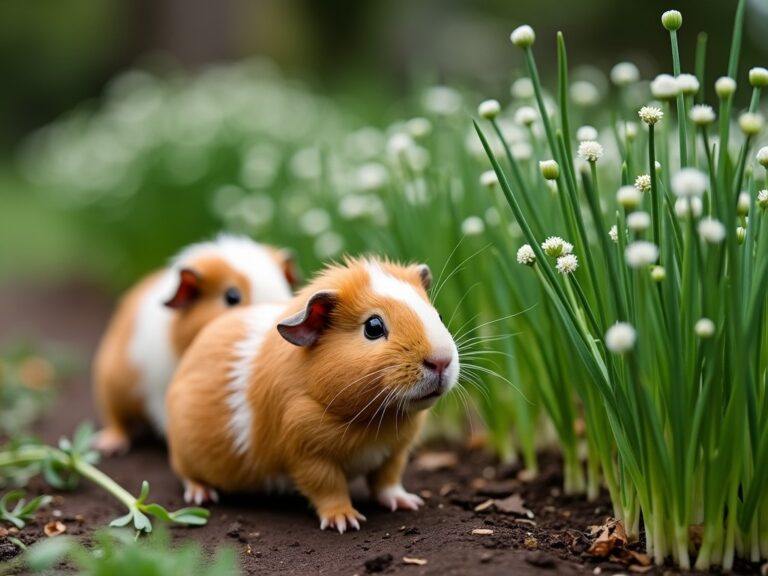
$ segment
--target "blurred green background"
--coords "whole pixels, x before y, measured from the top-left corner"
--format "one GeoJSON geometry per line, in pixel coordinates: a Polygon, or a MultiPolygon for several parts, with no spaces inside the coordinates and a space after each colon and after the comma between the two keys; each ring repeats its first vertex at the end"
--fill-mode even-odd
{"type": "MultiPolygon", "coordinates": [[[[735,2],[719,0],[662,1],[464,0],[217,0],[2,0],[0,6],[0,282],[87,276],[113,288],[121,287],[184,243],[212,233],[225,220],[208,208],[215,193],[238,173],[225,145],[217,142],[214,165],[200,169],[200,151],[190,149],[180,165],[198,167],[202,173],[170,184],[143,163],[142,184],[95,183],[87,170],[105,149],[95,137],[82,147],[82,134],[94,132],[92,113],[109,116],[109,107],[129,93],[136,100],[122,100],[135,108],[145,103],[134,89],[147,78],[129,75],[117,83],[112,80],[130,68],[148,70],[163,80],[162,91],[170,99],[189,94],[199,73],[209,71],[213,64],[242,62],[259,55],[277,68],[237,70],[218,67],[201,91],[209,96],[219,73],[236,84],[246,78],[256,87],[267,76],[272,88],[295,93],[297,107],[312,107],[306,123],[315,127],[285,142],[282,151],[291,156],[307,146],[336,146],[335,134],[373,125],[382,129],[396,119],[416,115],[415,96],[422,87],[438,83],[467,88],[461,120],[465,124],[481,96],[508,97],[509,85],[521,65],[520,54],[509,45],[508,32],[521,23],[530,23],[537,31],[536,57],[545,73],[554,71],[554,32],[565,31],[571,67],[592,66],[607,72],[616,61],[628,59],[637,63],[646,78],[670,69],[668,40],[659,27],[659,13],[676,7],[686,16],[681,35],[684,66],[691,70],[696,34],[705,29],[709,34],[708,70],[711,79],[724,72],[735,2]],[[36,178],[61,156],[61,149],[70,149],[82,179],[58,183],[60,171],[52,170],[48,178],[36,178]],[[73,109],[78,120],[58,125],[58,153],[43,154],[38,138],[41,128],[63,117],[71,119],[73,109]],[[101,190],[98,201],[58,202],[59,196],[80,187],[101,190]],[[333,116],[332,127],[311,124],[333,116]]],[[[749,0],[743,61],[764,64],[768,59],[768,0],[749,0]]],[[[260,128],[235,145],[253,147],[266,132],[260,128]]],[[[270,182],[272,195],[293,184],[278,177],[270,182]]],[[[269,116],[269,110],[247,108],[236,113],[269,116]]],[[[99,134],[108,144],[111,137],[102,125],[99,134]]],[[[192,103],[189,115],[199,119],[192,103]]],[[[212,149],[206,148],[205,157],[210,162],[212,149]]]]}

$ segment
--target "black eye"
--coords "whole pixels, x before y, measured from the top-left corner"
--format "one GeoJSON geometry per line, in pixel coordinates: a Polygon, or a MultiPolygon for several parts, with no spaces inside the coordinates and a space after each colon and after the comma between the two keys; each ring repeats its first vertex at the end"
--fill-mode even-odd
{"type": "Polygon", "coordinates": [[[377,314],[367,319],[364,325],[364,334],[367,339],[371,340],[375,340],[384,336],[386,336],[387,332],[384,322],[377,314]]]}
{"type": "Polygon", "coordinates": [[[225,301],[228,306],[235,306],[241,302],[241,294],[238,288],[231,287],[225,292],[224,297],[225,301]]]}

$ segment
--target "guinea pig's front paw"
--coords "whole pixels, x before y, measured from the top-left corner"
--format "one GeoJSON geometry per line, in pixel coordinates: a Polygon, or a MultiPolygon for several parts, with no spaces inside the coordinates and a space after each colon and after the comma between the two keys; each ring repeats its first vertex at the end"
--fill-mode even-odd
{"type": "Polygon", "coordinates": [[[92,447],[96,450],[103,456],[115,456],[122,455],[128,452],[130,448],[130,438],[123,432],[114,428],[108,428],[101,429],[94,437],[92,443],[92,447]]]}
{"type": "Polygon", "coordinates": [[[351,505],[347,504],[328,508],[318,512],[321,531],[330,528],[335,528],[341,535],[349,528],[360,529],[360,521],[365,521],[366,517],[353,508],[351,505]]]}
{"type": "Polygon", "coordinates": [[[199,483],[186,479],[183,481],[184,487],[184,499],[186,503],[191,504],[200,505],[211,502],[216,503],[220,500],[217,491],[214,489],[199,483]]]}
{"type": "Polygon", "coordinates": [[[394,512],[399,509],[408,510],[417,510],[425,503],[418,495],[407,492],[401,484],[395,484],[376,491],[375,496],[376,500],[383,506],[394,512]]]}

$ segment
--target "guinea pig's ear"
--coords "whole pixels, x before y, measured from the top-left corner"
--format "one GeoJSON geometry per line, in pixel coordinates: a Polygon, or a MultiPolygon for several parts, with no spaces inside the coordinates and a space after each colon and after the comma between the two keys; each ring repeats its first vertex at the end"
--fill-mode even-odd
{"type": "Polygon", "coordinates": [[[279,257],[282,270],[285,277],[291,287],[295,288],[302,282],[302,277],[297,265],[295,252],[289,249],[281,249],[279,252],[279,257]]]}
{"type": "Polygon", "coordinates": [[[425,290],[429,290],[432,284],[432,274],[430,269],[427,264],[418,264],[417,268],[422,285],[425,290]]]}
{"type": "Polygon", "coordinates": [[[194,302],[200,294],[200,288],[201,278],[199,273],[190,268],[182,268],[179,272],[179,282],[175,294],[163,304],[169,308],[178,309],[186,308],[194,302]]]}
{"type": "Polygon", "coordinates": [[[283,338],[294,345],[306,347],[315,344],[330,322],[330,315],[338,300],[337,292],[330,290],[316,292],[310,297],[305,309],[279,323],[277,329],[283,338]]]}

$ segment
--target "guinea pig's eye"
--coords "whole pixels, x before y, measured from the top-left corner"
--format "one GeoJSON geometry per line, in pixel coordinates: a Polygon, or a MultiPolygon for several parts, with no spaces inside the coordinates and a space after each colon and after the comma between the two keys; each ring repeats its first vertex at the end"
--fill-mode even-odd
{"type": "Polygon", "coordinates": [[[364,326],[364,334],[367,339],[374,340],[383,337],[387,335],[387,330],[383,320],[380,316],[374,315],[366,320],[364,326]]]}
{"type": "Polygon", "coordinates": [[[238,288],[232,287],[227,289],[224,295],[225,302],[229,306],[235,306],[241,302],[241,294],[238,288]]]}

